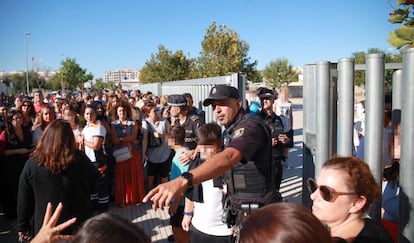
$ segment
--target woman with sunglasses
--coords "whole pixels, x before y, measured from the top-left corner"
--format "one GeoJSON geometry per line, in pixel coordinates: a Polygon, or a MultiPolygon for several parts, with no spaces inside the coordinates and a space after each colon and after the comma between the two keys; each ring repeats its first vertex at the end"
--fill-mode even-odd
{"type": "Polygon", "coordinates": [[[22,113],[23,117],[23,121],[22,125],[23,129],[25,129],[29,131],[31,131],[33,125],[35,120],[36,114],[33,103],[29,100],[23,100],[23,102],[19,109],[22,113]]]}
{"type": "Polygon", "coordinates": [[[381,194],[381,190],[374,178],[367,164],[363,161],[355,157],[335,157],[325,162],[319,174],[317,180],[312,179],[308,179],[308,188],[311,193],[310,197],[313,201],[312,212],[321,222],[326,224],[330,228],[331,236],[341,242],[369,242],[393,242],[392,238],[380,224],[380,223],[365,217],[367,211],[371,203],[379,199],[381,194]]]}

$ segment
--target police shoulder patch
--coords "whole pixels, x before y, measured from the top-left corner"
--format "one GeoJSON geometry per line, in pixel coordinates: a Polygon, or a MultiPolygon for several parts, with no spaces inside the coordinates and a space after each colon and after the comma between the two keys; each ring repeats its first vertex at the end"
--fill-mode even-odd
{"type": "Polygon", "coordinates": [[[235,130],[233,134],[234,134],[232,138],[234,138],[232,139],[240,137],[242,136],[244,132],[244,128],[240,128],[236,130],[235,130]]]}

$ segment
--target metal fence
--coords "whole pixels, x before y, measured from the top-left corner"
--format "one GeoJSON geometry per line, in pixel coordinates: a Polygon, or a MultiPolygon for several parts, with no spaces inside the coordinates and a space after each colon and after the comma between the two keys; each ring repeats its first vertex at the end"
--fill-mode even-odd
{"type": "Polygon", "coordinates": [[[207,123],[214,120],[213,114],[211,106],[207,107],[203,107],[202,104],[203,100],[207,98],[211,89],[215,85],[220,84],[224,84],[232,86],[238,88],[240,95],[243,101],[245,98],[245,88],[246,78],[245,74],[233,73],[223,76],[197,79],[185,80],[168,82],[164,82],[145,84],[138,85],[138,89],[145,91],[149,91],[158,96],[176,94],[191,93],[193,98],[194,104],[197,108],[203,109],[205,112],[205,119],[207,123]]]}
{"type": "MultiPolygon", "coordinates": [[[[400,192],[399,223],[400,229],[399,242],[414,242],[414,186],[412,182],[414,175],[414,148],[413,144],[414,128],[414,48],[403,51],[403,64],[385,64],[385,58],[383,54],[369,54],[366,58],[366,65],[354,65],[354,60],[350,58],[339,59],[338,64],[323,61],[315,64],[305,65],[303,73],[304,82],[303,89],[304,97],[303,102],[304,114],[303,173],[304,177],[314,177],[318,174],[324,161],[335,155],[346,156],[352,156],[352,145],[354,108],[354,70],[366,70],[366,89],[365,154],[364,159],[369,165],[373,174],[380,185],[382,184],[383,156],[384,87],[384,69],[402,68],[393,74],[392,113],[394,125],[401,118],[400,192]]],[[[373,218],[380,219],[380,206],[378,203],[370,213],[373,218]]],[[[307,190],[303,190],[303,204],[308,206],[311,204],[307,190]]]]}

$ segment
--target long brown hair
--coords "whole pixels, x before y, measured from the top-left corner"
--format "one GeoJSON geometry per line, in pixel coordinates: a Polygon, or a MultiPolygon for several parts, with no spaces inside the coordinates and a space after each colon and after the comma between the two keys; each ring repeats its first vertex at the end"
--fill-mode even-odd
{"type": "Polygon", "coordinates": [[[54,109],[50,106],[45,106],[41,108],[41,109],[37,114],[35,121],[32,127],[32,131],[34,131],[37,127],[41,126],[42,130],[44,130],[47,125],[45,121],[43,119],[43,114],[48,111],[50,112],[52,122],[54,120],[56,120],[56,115],[54,109]]]}
{"type": "Polygon", "coordinates": [[[42,165],[47,169],[53,174],[57,174],[69,166],[69,164],[76,162],[76,155],[79,151],[77,149],[74,136],[70,124],[67,122],[59,119],[53,121],[47,126],[40,139],[39,142],[31,156],[35,160],[38,165],[42,165]]]}

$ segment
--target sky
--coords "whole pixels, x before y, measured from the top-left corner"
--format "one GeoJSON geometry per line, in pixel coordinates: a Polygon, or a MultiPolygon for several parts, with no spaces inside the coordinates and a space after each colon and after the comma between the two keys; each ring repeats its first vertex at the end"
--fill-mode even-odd
{"type": "Polygon", "coordinates": [[[282,57],[287,58],[292,65],[300,67],[321,61],[337,62],[340,58],[351,57],[352,53],[375,48],[390,52],[396,52],[387,41],[390,32],[399,27],[388,22],[389,13],[393,11],[387,0],[206,0],[142,0],[41,0],[37,1],[23,0],[0,0],[0,71],[22,71],[26,69],[25,56],[25,33],[30,32],[27,36],[27,52],[30,71],[33,57],[37,70],[58,70],[65,58],[75,58],[77,63],[98,78],[103,78],[105,71],[127,68],[141,69],[154,53],[157,53],[160,44],[173,52],[181,50],[191,58],[198,57],[206,30],[214,21],[219,25],[225,25],[239,34],[239,38],[247,42],[250,47],[248,54],[252,61],[257,60],[257,67],[260,71],[270,62],[282,57]]]}

